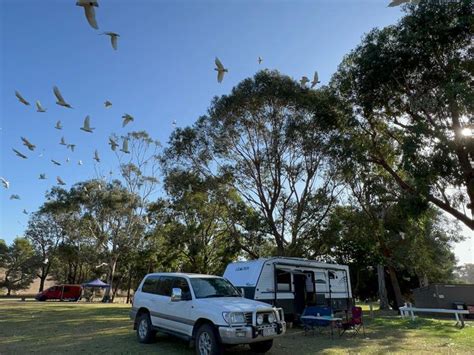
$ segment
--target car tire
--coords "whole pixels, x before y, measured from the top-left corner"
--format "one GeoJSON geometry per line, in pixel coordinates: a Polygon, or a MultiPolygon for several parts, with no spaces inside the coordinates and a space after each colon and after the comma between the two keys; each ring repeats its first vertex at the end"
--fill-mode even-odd
{"type": "Polygon", "coordinates": [[[202,324],[198,329],[196,333],[195,342],[195,353],[198,355],[221,355],[223,352],[223,347],[218,338],[216,332],[214,328],[211,324],[202,324]]]}
{"type": "Polygon", "coordinates": [[[257,353],[265,353],[269,351],[272,348],[273,344],[273,340],[268,340],[259,342],[253,343],[251,343],[250,346],[251,350],[257,353]]]}
{"type": "Polygon", "coordinates": [[[153,329],[149,314],[147,313],[143,313],[138,317],[137,326],[137,337],[140,343],[150,343],[154,341],[156,333],[157,332],[153,329]]]}

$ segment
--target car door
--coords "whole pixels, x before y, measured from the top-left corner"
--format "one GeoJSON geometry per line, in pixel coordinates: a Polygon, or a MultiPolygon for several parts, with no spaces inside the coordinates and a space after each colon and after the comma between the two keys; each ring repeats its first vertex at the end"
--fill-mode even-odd
{"type": "Polygon", "coordinates": [[[191,336],[193,329],[195,317],[193,305],[193,301],[188,280],[183,277],[173,277],[172,288],[180,288],[182,292],[182,297],[181,301],[171,301],[171,297],[168,298],[165,309],[166,308],[171,316],[168,320],[169,327],[175,331],[191,336]]]}
{"type": "Polygon", "coordinates": [[[160,286],[160,275],[149,275],[145,280],[142,286],[141,291],[141,306],[147,308],[150,312],[150,317],[151,321],[154,326],[163,326],[160,323],[160,319],[157,313],[160,308],[158,291],[160,286]]]}
{"type": "Polygon", "coordinates": [[[172,323],[170,323],[170,317],[172,317],[172,312],[167,308],[171,295],[171,291],[174,278],[170,276],[160,276],[158,282],[156,294],[153,301],[153,312],[152,314],[155,320],[154,324],[167,329],[174,330],[172,323]]]}
{"type": "Polygon", "coordinates": [[[64,286],[62,292],[62,299],[66,300],[71,298],[70,291],[70,286],[64,286]]]}

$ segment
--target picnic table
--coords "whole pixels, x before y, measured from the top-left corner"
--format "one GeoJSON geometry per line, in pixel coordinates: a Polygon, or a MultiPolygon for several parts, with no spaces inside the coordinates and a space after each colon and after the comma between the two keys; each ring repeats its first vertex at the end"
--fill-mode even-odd
{"type": "Polygon", "coordinates": [[[328,321],[330,325],[331,333],[331,338],[333,338],[333,331],[338,322],[342,322],[342,318],[331,316],[314,316],[308,315],[306,316],[301,316],[301,319],[306,320],[313,320],[328,321]]]}
{"type": "Polygon", "coordinates": [[[465,325],[463,315],[469,314],[469,310],[449,309],[423,308],[413,307],[411,304],[405,304],[405,306],[399,308],[402,318],[410,316],[415,321],[415,312],[428,313],[452,314],[454,314],[456,321],[456,326],[460,326],[460,328],[464,328],[465,325]]]}

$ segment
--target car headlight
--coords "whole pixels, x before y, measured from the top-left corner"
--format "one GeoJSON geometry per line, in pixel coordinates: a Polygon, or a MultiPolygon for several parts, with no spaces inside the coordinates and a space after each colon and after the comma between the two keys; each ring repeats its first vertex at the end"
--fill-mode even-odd
{"type": "Polygon", "coordinates": [[[257,324],[259,325],[263,324],[264,319],[264,315],[263,314],[259,314],[257,317],[257,324]]]}
{"type": "Polygon", "coordinates": [[[223,315],[223,319],[230,325],[235,324],[245,324],[246,322],[244,313],[240,312],[223,312],[222,315],[223,315]]]}
{"type": "Polygon", "coordinates": [[[273,313],[270,313],[268,316],[268,321],[269,323],[273,323],[275,321],[275,317],[273,313]]]}

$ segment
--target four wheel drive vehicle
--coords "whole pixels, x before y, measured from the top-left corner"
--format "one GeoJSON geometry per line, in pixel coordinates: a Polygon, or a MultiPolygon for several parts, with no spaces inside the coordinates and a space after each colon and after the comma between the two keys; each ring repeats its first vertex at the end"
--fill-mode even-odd
{"type": "Polygon", "coordinates": [[[266,353],[273,346],[273,339],[284,334],[286,329],[282,308],[275,308],[268,304],[243,298],[237,289],[227,280],[221,277],[208,275],[173,273],[156,273],[147,275],[141,283],[136,291],[130,316],[134,323],[138,339],[141,343],[148,343],[152,341],[157,331],[177,336],[194,343],[197,354],[204,355],[222,354],[224,345],[249,344],[253,352],[266,353]]]}
{"type": "Polygon", "coordinates": [[[82,289],[81,285],[58,285],[49,288],[37,294],[35,298],[39,301],[43,301],[55,299],[60,300],[65,300],[76,301],[80,299],[81,295],[82,289]]]}

